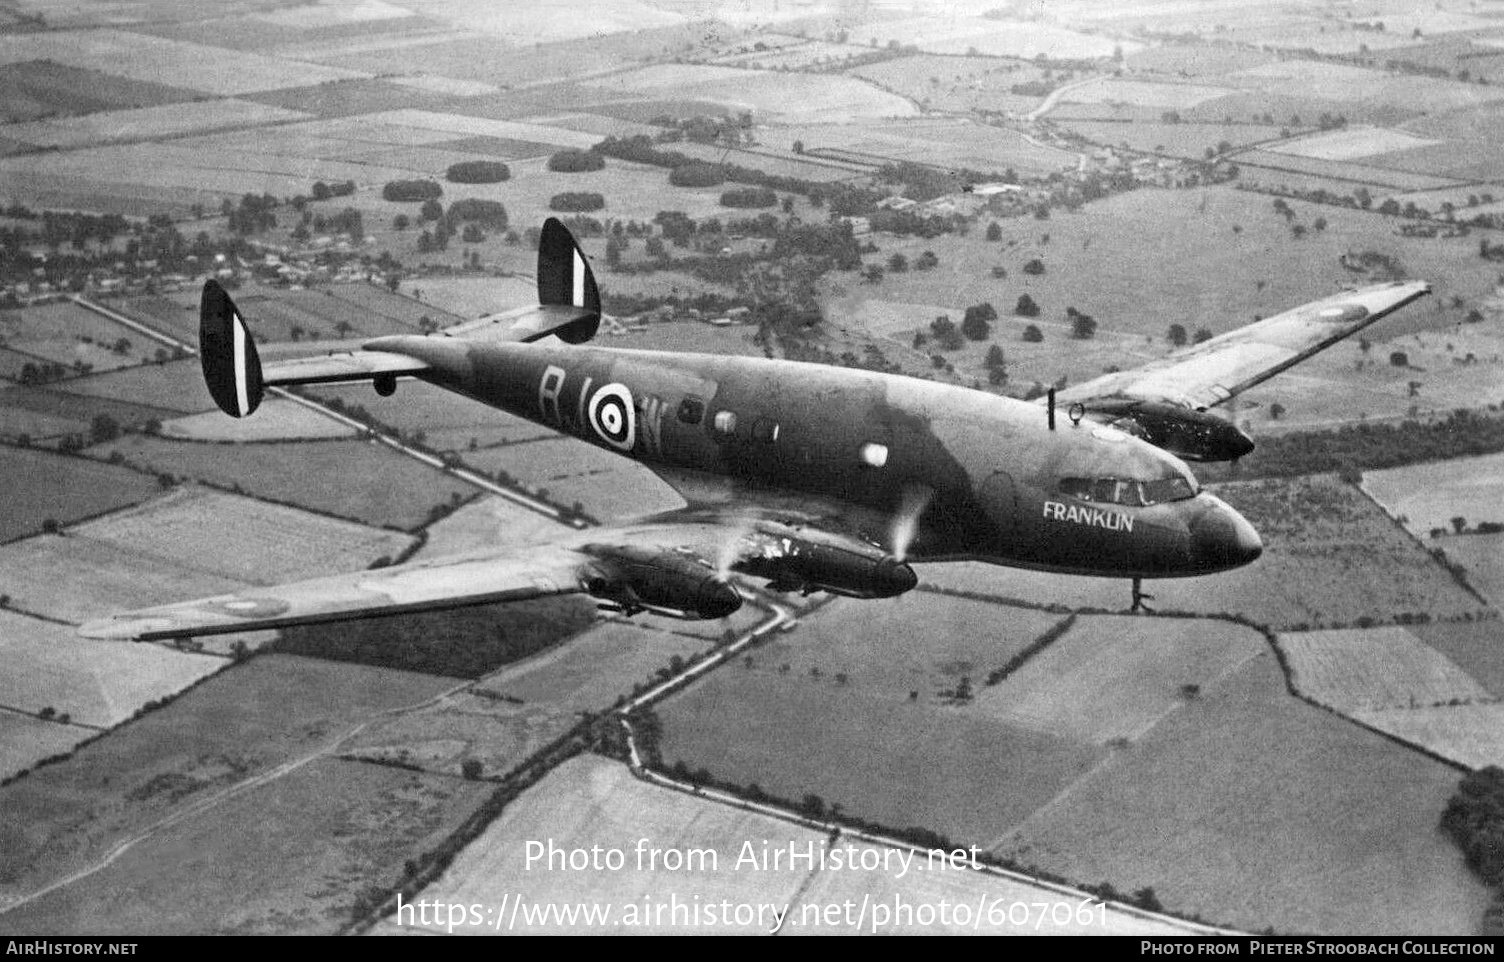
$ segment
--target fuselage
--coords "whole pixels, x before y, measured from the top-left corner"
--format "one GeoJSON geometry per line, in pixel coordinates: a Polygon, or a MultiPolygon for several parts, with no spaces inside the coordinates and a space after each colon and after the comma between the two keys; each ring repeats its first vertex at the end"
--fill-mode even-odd
{"type": "Polygon", "coordinates": [[[402,336],[367,341],[367,348],[415,357],[429,364],[424,379],[659,469],[721,477],[772,491],[795,492],[850,505],[859,517],[888,518],[919,490],[927,503],[909,556],[915,560],[968,557],[1014,566],[1082,574],[1141,577],[1192,576],[1236,567],[1258,558],[1262,545],[1250,524],[1220,500],[1202,491],[1184,463],[1147,443],[1105,426],[1058,417],[1053,428],[1040,406],[915,378],[779,360],[641,351],[548,343],[474,342],[439,336],[402,336]]]}

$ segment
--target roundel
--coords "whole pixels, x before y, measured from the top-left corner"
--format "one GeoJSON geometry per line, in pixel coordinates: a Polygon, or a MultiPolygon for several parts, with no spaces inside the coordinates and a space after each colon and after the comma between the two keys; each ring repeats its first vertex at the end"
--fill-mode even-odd
{"type": "Polygon", "coordinates": [[[635,443],[635,421],[634,402],[629,390],[623,384],[613,383],[601,387],[591,398],[588,404],[588,416],[590,424],[597,435],[609,445],[623,451],[630,451],[635,443]]]}

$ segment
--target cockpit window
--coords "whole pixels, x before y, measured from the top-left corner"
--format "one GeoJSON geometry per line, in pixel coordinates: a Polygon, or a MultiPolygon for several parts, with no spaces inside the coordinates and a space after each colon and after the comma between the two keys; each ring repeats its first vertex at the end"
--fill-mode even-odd
{"type": "Polygon", "coordinates": [[[1061,478],[1057,489],[1061,494],[1084,501],[1132,506],[1144,506],[1193,497],[1195,493],[1190,483],[1180,476],[1143,482],[1133,480],[1110,478],[1091,479],[1081,478],[1061,478]]]}
{"type": "Polygon", "coordinates": [[[1140,483],[1145,504],[1154,504],[1192,498],[1196,493],[1190,482],[1182,477],[1177,476],[1140,483]]]}

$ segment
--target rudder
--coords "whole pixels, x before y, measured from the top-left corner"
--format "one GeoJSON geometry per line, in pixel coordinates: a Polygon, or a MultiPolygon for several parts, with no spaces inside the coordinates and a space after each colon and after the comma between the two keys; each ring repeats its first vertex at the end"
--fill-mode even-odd
{"type": "Polygon", "coordinates": [[[254,342],[240,313],[224,288],[214,278],[205,282],[201,298],[199,350],[204,380],[211,396],[222,411],[235,417],[246,417],[260,404],[264,389],[260,359],[254,342]]]}
{"type": "Polygon", "coordinates": [[[568,343],[577,344],[590,340],[598,330],[601,309],[598,289],[589,264],[570,232],[557,218],[550,217],[544,222],[538,246],[537,284],[539,304],[547,306],[570,306],[588,312],[589,316],[552,331],[554,335],[568,343]]]}

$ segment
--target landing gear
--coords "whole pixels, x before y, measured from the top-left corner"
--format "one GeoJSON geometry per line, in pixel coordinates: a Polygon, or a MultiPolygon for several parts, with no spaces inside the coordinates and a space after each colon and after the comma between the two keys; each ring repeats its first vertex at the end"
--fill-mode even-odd
{"type": "Polygon", "coordinates": [[[1141,611],[1147,613],[1152,613],[1152,609],[1148,607],[1145,601],[1152,600],[1154,596],[1143,592],[1141,586],[1141,578],[1135,577],[1132,581],[1132,605],[1129,613],[1137,613],[1141,611]]]}

